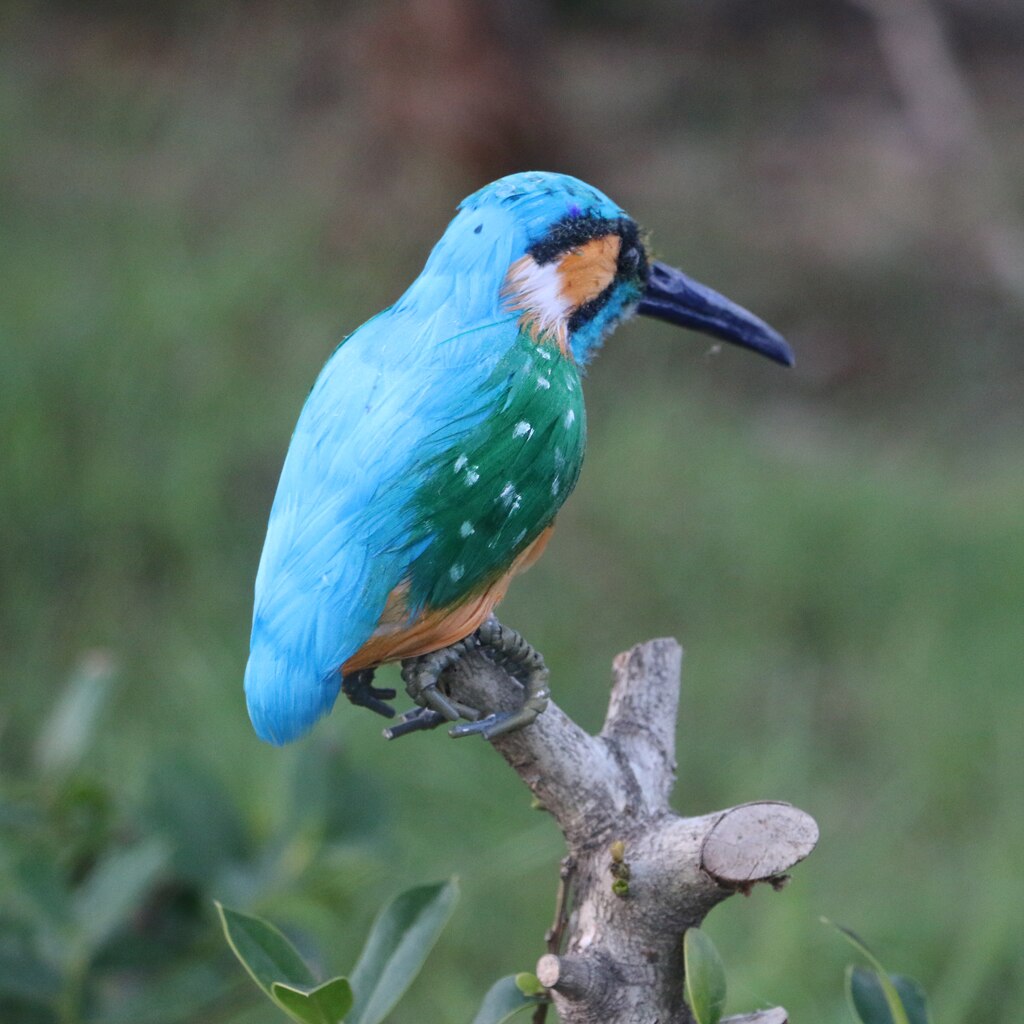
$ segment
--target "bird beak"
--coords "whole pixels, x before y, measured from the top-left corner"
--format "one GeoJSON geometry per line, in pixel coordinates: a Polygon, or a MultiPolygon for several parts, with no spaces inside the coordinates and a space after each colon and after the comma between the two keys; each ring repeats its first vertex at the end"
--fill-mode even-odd
{"type": "Polygon", "coordinates": [[[780,334],[763,321],[718,293],[688,277],[683,272],[658,261],[650,263],[647,285],[636,312],[698,331],[750,349],[786,366],[794,366],[795,360],[792,351],[780,334]]]}

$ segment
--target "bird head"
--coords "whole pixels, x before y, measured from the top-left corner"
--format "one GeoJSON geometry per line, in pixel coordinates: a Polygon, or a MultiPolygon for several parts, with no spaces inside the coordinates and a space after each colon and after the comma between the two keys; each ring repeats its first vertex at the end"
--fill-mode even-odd
{"type": "Polygon", "coordinates": [[[523,328],[538,338],[551,338],[578,363],[584,366],[619,322],[636,313],[668,321],[753,350],[784,365],[793,365],[792,351],[780,335],[756,316],[675,268],[650,258],[643,234],[635,222],[602,192],[573,177],[548,172],[523,172],[499,179],[466,198],[427,262],[422,275],[398,305],[426,300],[436,305],[439,289],[464,322],[517,313],[523,328]]]}

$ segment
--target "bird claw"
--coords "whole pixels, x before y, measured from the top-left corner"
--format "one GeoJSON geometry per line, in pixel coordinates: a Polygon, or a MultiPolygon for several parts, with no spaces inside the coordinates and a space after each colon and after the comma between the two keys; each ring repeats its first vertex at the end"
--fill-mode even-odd
{"type": "Polygon", "coordinates": [[[408,694],[420,707],[406,714],[397,725],[385,731],[387,738],[397,738],[410,732],[436,727],[446,721],[455,722],[461,717],[469,721],[452,727],[448,732],[454,739],[476,734],[490,740],[530,725],[547,707],[549,696],[547,685],[548,672],[541,655],[516,632],[504,627],[492,616],[471,636],[449,647],[418,658],[408,659],[402,663],[402,674],[408,694]],[[439,688],[440,677],[469,652],[481,650],[498,666],[520,681],[525,691],[523,705],[517,709],[484,715],[479,710],[454,700],[439,688]]]}
{"type": "Polygon", "coordinates": [[[353,705],[365,707],[381,716],[391,718],[395,716],[397,710],[386,702],[395,699],[397,692],[394,688],[377,688],[372,685],[375,670],[371,668],[356,671],[342,677],[341,690],[353,705]]]}
{"type": "Polygon", "coordinates": [[[471,735],[482,735],[484,739],[491,740],[526,727],[534,722],[539,715],[546,709],[549,700],[550,692],[544,685],[528,696],[520,708],[508,711],[492,713],[476,721],[452,727],[448,733],[453,739],[471,735]]]}
{"type": "Polygon", "coordinates": [[[457,721],[461,716],[460,707],[439,689],[435,681],[422,687],[419,691],[418,701],[422,708],[430,710],[445,720],[450,721],[457,721]]]}
{"type": "Polygon", "coordinates": [[[432,729],[437,727],[450,720],[443,715],[429,708],[417,707],[403,713],[396,724],[383,730],[384,737],[389,740],[395,739],[413,732],[432,729]]]}

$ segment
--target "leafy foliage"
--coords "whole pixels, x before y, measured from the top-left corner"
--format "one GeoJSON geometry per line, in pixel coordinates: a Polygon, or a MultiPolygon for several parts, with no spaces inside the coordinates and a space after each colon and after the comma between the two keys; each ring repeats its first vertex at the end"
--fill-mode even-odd
{"type": "Polygon", "coordinates": [[[352,975],[352,982],[356,995],[352,1024],[377,1024],[385,1018],[418,971],[452,912],[459,891],[452,881],[441,885],[423,886],[409,890],[397,897],[380,912],[352,975]]]}
{"type": "Polygon", "coordinates": [[[217,902],[217,907],[226,938],[237,958],[260,988],[270,997],[273,984],[280,982],[295,987],[313,988],[317,984],[313,975],[295,948],[276,927],[261,918],[229,909],[217,902]]]}
{"type": "Polygon", "coordinates": [[[271,987],[271,996],[291,1016],[302,1024],[335,1024],[342,1021],[351,1008],[353,1000],[352,990],[346,978],[336,977],[310,989],[302,989],[276,981],[271,987]]]}
{"type": "Polygon", "coordinates": [[[523,985],[522,975],[510,975],[500,979],[489,989],[477,1014],[473,1019],[472,1024],[504,1024],[523,1011],[537,1006],[541,998],[532,984],[523,985]]]}
{"type": "MultiPolygon", "coordinates": [[[[371,852],[358,815],[350,815],[342,828],[331,807],[347,798],[344,784],[323,794],[306,784],[306,775],[337,775],[336,756],[323,745],[310,744],[296,763],[296,774],[265,834],[257,834],[211,771],[200,762],[156,758],[138,790],[118,778],[103,778],[90,761],[115,686],[110,659],[91,655],[76,670],[33,745],[38,773],[29,780],[4,779],[0,785],[0,1019],[40,1023],[169,1024],[193,1020],[198,1013],[226,1010],[249,1002],[231,963],[214,941],[210,908],[214,895],[278,906],[285,915],[301,921],[322,900],[325,914],[341,912],[350,903],[349,890],[368,868],[371,852]]],[[[270,992],[275,981],[285,983],[275,1002],[310,1021],[349,1011],[351,998],[342,984],[318,985],[298,954],[279,971],[289,945],[278,932],[276,947],[265,931],[246,934],[240,927],[234,933],[270,992]],[[268,943],[263,968],[255,952],[261,938],[268,943]]],[[[437,933],[421,925],[418,935],[428,949],[437,933]]],[[[449,913],[453,896],[447,886],[438,898],[449,913]]],[[[372,788],[351,771],[348,778],[366,791],[372,788]]],[[[416,955],[406,957],[406,967],[415,967],[416,955]]]]}
{"type": "Polygon", "coordinates": [[[351,1013],[348,1024],[380,1024],[418,973],[453,910],[458,893],[454,880],[444,883],[417,887],[399,895],[380,911],[350,980],[336,976],[319,984],[297,951],[275,926],[258,917],[242,914],[217,904],[225,936],[238,959],[265,994],[300,1024],[340,1024],[351,1013]]]}
{"type": "Polygon", "coordinates": [[[877,971],[850,964],[846,973],[846,990],[851,1009],[861,1024],[898,1024],[899,1008],[894,1016],[893,1009],[896,1004],[892,999],[893,992],[907,1024],[930,1024],[931,1019],[927,1007],[925,994],[919,983],[902,975],[892,974],[886,975],[892,990],[883,984],[883,976],[877,971]]]}
{"type": "Polygon", "coordinates": [[[684,961],[686,998],[697,1024],[719,1024],[724,1009],[726,996],[726,978],[724,965],[714,944],[705,932],[698,928],[689,928],[684,935],[684,961]]]}
{"type": "Polygon", "coordinates": [[[931,1024],[925,993],[916,981],[901,975],[892,975],[887,972],[877,957],[858,935],[846,927],[835,925],[840,934],[870,963],[870,969],[852,965],[846,971],[846,989],[850,1009],[859,1024],[931,1024]]]}

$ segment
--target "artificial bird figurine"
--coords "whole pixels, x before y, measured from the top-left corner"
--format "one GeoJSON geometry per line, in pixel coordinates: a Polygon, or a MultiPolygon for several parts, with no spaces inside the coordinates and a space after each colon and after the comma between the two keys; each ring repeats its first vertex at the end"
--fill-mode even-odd
{"type": "Polygon", "coordinates": [[[539,557],[551,535],[555,516],[577,482],[587,438],[580,374],[616,325],[638,312],[744,346],[787,366],[794,361],[786,341],[763,321],[677,270],[649,258],[638,225],[604,193],[562,174],[531,172],[505,176],[465,199],[416,280],[400,300],[349,335],[329,358],[303,408],[281,473],[255,586],[255,606],[245,686],[250,717],[260,738],[281,744],[305,734],[344,691],[350,701],[391,717],[394,691],[373,687],[374,668],[401,660],[408,691],[418,706],[386,733],[392,736],[466,717],[451,734],[493,737],[531,722],[546,704],[546,670],[537,652],[491,617],[512,579],[539,557]],[[522,709],[485,716],[452,700],[438,683],[442,672],[467,650],[480,648],[497,659],[525,685],[522,709]]]}

